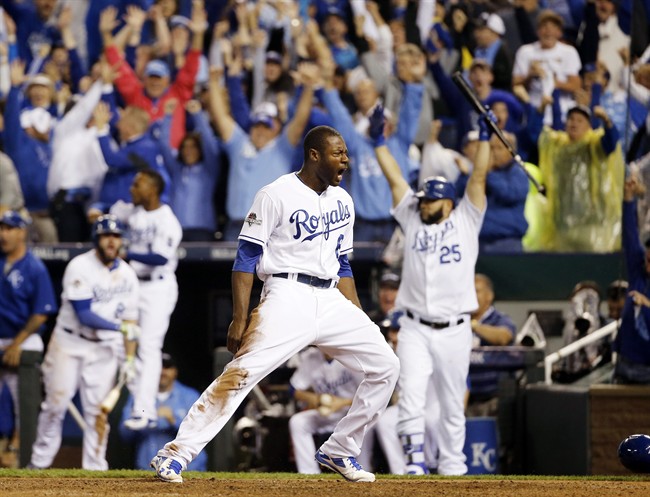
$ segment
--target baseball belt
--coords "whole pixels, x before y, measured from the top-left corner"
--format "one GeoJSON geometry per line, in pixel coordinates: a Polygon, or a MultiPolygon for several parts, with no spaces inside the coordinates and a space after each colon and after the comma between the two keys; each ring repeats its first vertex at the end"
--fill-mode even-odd
{"type": "Polygon", "coordinates": [[[322,279],[317,277],[304,274],[300,273],[295,273],[295,279],[293,274],[285,273],[276,273],[271,276],[275,277],[293,280],[313,287],[322,288],[331,288],[333,280],[331,279],[322,279]]]}
{"type": "Polygon", "coordinates": [[[459,319],[454,323],[448,321],[444,322],[437,322],[429,321],[419,317],[416,317],[411,311],[407,310],[406,315],[411,319],[413,319],[426,326],[436,329],[443,329],[447,328],[451,326],[462,324],[464,322],[464,318],[459,319]]]}

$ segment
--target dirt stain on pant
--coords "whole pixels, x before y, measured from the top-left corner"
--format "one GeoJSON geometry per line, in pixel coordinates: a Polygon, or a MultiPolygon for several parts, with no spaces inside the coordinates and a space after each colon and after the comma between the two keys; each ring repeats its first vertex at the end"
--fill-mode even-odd
{"type": "Polygon", "coordinates": [[[212,389],[210,389],[208,393],[208,401],[212,404],[219,410],[223,410],[230,394],[239,390],[245,385],[249,372],[244,369],[236,367],[231,367],[223,372],[212,389]]]}

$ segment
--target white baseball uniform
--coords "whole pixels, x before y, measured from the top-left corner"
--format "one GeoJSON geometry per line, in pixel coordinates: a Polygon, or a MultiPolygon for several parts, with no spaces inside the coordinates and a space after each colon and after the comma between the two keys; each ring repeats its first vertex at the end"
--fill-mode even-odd
{"type": "MultiPolygon", "coordinates": [[[[478,237],[485,210],[479,211],[465,195],[447,219],[439,224],[425,225],[420,218],[417,199],[410,189],[392,212],[405,234],[404,260],[401,283],[396,300],[396,307],[406,311],[401,321],[397,352],[401,364],[398,432],[402,435],[416,435],[418,445],[424,445],[426,393],[431,380],[440,406],[440,424],[437,433],[439,452],[438,474],[463,474],[467,471],[463,449],[465,433],[464,399],[472,342],[472,336],[469,313],[478,308],[474,284],[474,269],[478,254],[478,237]]],[[[420,451],[411,462],[424,464],[424,453],[420,451]]]]}
{"type": "Polygon", "coordinates": [[[178,287],[175,272],[178,263],[177,250],[182,238],[182,227],[169,206],[165,204],[154,210],[148,211],[139,206],[119,201],[109,211],[127,226],[127,235],[129,242],[129,251],[140,254],[155,253],[167,258],[165,265],[153,266],[134,260],[129,261],[140,281],[139,325],[141,329],[136,360],[137,377],[134,385],[128,385],[134,397],[133,415],[153,420],[157,419],[156,398],[162,365],[162,350],[170,319],[178,298],[178,287]]]}
{"type": "MultiPolygon", "coordinates": [[[[348,370],[340,362],[333,360],[327,360],[321,351],[316,348],[310,347],[300,354],[299,365],[289,381],[294,390],[311,390],[318,394],[328,394],[350,399],[354,397],[356,391],[363,378],[362,374],[348,370]]],[[[347,414],[349,408],[344,408],[337,411],[324,415],[317,409],[303,410],[292,415],[289,421],[289,427],[298,473],[313,474],[321,473],[321,469],[314,457],[316,450],[313,435],[333,432],[337,423],[347,414]]],[[[360,463],[364,468],[370,469],[371,457],[359,457],[360,463]]],[[[369,455],[368,444],[364,443],[362,454],[369,455]]]]}
{"type": "Polygon", "coordinates": [[[95,428],[96,417],[100,414],[100,404],[114,385],[119,363],[118,358],[123,355],[123,335],[117,331],[92,329],[82,325],[79,321],[71,301],[91,300],[91,311],[106,320],[117,323],[137,319],[139,286],[135,271],[125,262],[118,258],[110,270],[101,262],[94,249],[72,259],[66,268],[63,278],[62,305],[44,359],[43,374],[45,397],[38,420],[37,437],[32,449],[31,464],[42,469],[50,466],[60,447],[63,421],[68,404],[79,389],[84,419],[89,428],[83,435],[82,468],[92,470],[108,470],[108,464],[105,457],[109,426],[100,441],[95,428]]]}
{"type": "Polygon", "coordinates": [[[239,238],[262,246],[263,252],[257,264],[257,274],[264,282],[260,304],[251,314],[241,349],[224,371],[203,393],[181,424],[176,438],[159,451],[158,455],[179,461],[184,468],[221,429],[253,387],[264,377],[308,345],[313,344],[351,370],[364,375],[347,415],[338,423],[332,435],[320,449],[332,457],[358,457],[366,429],[385,409],[397,378],[399,362],[377,327],[363,311],[346,298],[336,287],[340,265],[338,256],[352,252],[353,238],[354,207],[351,197],[340,187],[329,187],[320,195],[304,184],[296,174],[287,174],[261,189],[256,196],[239,238]]]}

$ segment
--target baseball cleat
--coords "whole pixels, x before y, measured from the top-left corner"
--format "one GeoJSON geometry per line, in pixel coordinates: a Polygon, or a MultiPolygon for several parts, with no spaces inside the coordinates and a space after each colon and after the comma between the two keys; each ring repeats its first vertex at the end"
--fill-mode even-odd
{"type": "Polygon", "coordinates": [[[319,449],[315,455],[315,458],[321,467],[338,473],[346,479],[346,480],[354,482],[375,482],[375,474],[363,470],[362,466],[358,463],[354,457],[333,458],[328,455],[319,449]]]}
{"type": "Polygon", "coordinates": [[[157,419],[149,419],[142,417],[137,416],[133,416],[124,421],[124,426],[128,429],[134,431],[138,431],[146,429],[152,429],[157,427],[157,419]]]}
{"type": "Polygon", "coordinates": [[[156,456],[150,461],[150,466],[155,470],[157,478],[158,478],[166,482],[177,483],[182,483],[183,481],[181,463],[169,457],[156,456]]]}
{"type": "Polygon", "coordinates": [[[430,473],[426,465],[421,463],[409,463],[406,467],[406,475],[425,475],[430,473]]]}

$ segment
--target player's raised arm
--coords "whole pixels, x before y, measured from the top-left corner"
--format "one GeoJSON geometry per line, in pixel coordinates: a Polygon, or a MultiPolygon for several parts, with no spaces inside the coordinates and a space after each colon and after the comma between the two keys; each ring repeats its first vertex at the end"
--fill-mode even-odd
{"type": "Polygon", "coordinates": [[[402,174],[399,166],[386,144],[384,132],[385,123],[384,110],[381,105],[376,105],[369,118],[370,122],[369,133],[372,140],[374,141],[375,153],[380,166],[389,184],[391,190],[393,206],[396,206],[401,200],[409,189],[408,183],[402,174]]]}
{"type": "Polygon", "coordinates": [[[489,169],[490,155],[490,139],[492,132],[491,127],[487,124],[486,119],[496,119],[490,110],[487,116],[483,116],[479,118],[479,145],[477,151],[473,170],[468,181],[466,189],[466,195],[474,206],[482,211],[486,206],[486,180],[489,169]]]}

